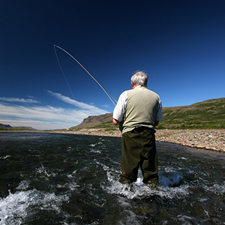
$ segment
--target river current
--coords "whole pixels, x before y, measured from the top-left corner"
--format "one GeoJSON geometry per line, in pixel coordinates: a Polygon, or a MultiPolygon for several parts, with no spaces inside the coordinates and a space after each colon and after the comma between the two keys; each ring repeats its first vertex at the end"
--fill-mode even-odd
{"type": "Polygon", "coordinates": [[[218,225],[225,224],[225,154],[220,152],[190,148],[174,144],[156,142],[157,146],[159,166],[159,187],[152,189],[143,184],[140,170],[137,181],[129,187],[119,183],[121,152],[121,138],[87,136],[68,134],[30,133],[21,133],[1,132],[0,137],[0,225],[22,225],[74,224],[90,224],[94,225],[101,224],[133,224],[174,224],[214,224],[218,225]]]}

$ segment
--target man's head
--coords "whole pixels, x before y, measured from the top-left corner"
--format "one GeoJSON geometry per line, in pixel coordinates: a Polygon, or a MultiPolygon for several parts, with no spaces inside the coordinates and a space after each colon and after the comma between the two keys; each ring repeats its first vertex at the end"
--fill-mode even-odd
{"type": "Polygon", "coordinates": [[[140,85],[146,87],[147,87],[148,77],[149,76],[145,73],[141,71],[136,71],[138,72],[135,72],[131,78],[131,84],[132,82],[135,86],[140,85]]]}

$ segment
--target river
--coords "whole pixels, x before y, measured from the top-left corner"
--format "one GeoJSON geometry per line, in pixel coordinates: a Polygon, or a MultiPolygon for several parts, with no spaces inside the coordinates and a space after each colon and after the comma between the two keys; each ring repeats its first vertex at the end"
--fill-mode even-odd
{"type": "Polygon", "coordinates": [[[101,224],[149,224],[214,224],[218,225],[225,224],[225,154],[220,152],[190,148],[174,144],[157,142],[157,146],[159,165],[159,186],[153,190],[143,184],[140,170],[137,181],[128,187],[119,183],[121,152],[121,138],[88,136],[67,134],[0,132],[0,224],[3,225],[56,224],[90,224],[94,225],[101,224]]]}

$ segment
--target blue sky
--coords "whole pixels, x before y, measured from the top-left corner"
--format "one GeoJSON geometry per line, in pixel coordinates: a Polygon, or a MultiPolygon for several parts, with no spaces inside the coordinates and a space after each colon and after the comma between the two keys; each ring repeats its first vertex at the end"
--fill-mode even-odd
{"type": "Polygon", "coordinates": [[[164,107],[188,105],[209,99],[225,97],[225,0],[219,0],[159,0],[115,1],[71,0],[41,0],[37,1],[19,0],[9,0],[0,2],[0,123],[16,126],[29,126],[39,129],[51,129],[68,128],[81,123],[83,119],[91,115],[96,115],[113,112],[114,106],[108,97],[93,79],[70,57],[61,50],[56,49],[67,83],[58,64],[53,45],[58,45],[74,56],[104,87],[116,100],[123,91],[131,88],[130,78],[135,70],[144,70],[149,76],[148,88],[156,92],[160,95],[164,107]]]}

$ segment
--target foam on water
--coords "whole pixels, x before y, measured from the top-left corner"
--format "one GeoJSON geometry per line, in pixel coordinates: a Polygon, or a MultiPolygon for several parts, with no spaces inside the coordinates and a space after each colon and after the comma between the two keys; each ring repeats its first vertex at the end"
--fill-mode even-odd
{"type": "Polygon", "coordinates": [[[101,154],[101,152],[102,151],[98,150],[91,149],[90,152],[92,153],[101,154]]]}
{"type": "Polygon", "coordinates": [[[129,199],[139,198],[140,199],[152,196],[156,196],[157,195],[161,197],[171,198],[180,198],[185,196],[189,194],[189,185],[183,185],[179,187],[172,188],[159,185],[159,186],[153,189],[144,184],[142,185],[135,183],[128,185],[121,184],[120,182],[116,181],[114,182],[113,182],[111,186],[102,186],[102,188],[110,194],[114,194],[126,196],[129,199]]]}
{"type": "Polygon", "coordinates": [[[27,191],[19,191],[13,194],[9,192],[9,195],[5,198],[0,198],[0,223],[1,225],[10,224],[22,224],[24,223],[24,219],[26,218],[28,214],[32,214],[31,206],[32,207],[36,207],[40,208],[38,209],[55,211],[57,213],[61,212],[59,207],[62,203],[64,201],[68,201],[68,197],[65,195],[61,196],[57,196],[53,193],[47,193],[41,192],[37,190],[31,190],[27,191]]]}
{"type": "Polygon", "coordinates": [[[143,183],[143,178],[141,175],[141,173],[139,169],[137,181],[129,185],[124,184],[126,185],[120,183],[118,180],[118,175],[121,171],[116,171],[113,169],[103,164],[100,164],[104,167],[102,168],[107,172],[107,176],[109,183],[110,181],[110,185],[102,185],[103,190],[104,190],[111,194],[114,194],[126,196],[129,199],[139,198],[143,198],[156,195],[163,197],[172,198],[176,197],[185,196],[189,194],[188,187],[189,189],[189,185],[180,185],[182,180],[184,179],[184,178],[181,172],[174,173],[169,177],[159,176],[159,186],[153,189],[143,183]]]}
{"type": "Polygon", "coordinates": [[[214,193],[214,194],[221,195],[223,196],[225,193],[225,181],[221,184],[214,184],[211,186],[204,186],[204,188],[206,191],[210,191],[214,193]]]}
{"type": "Polygon", "coordinates": [[[194,224],[195,222],[195,218],[190,216],[183,215],[179,215],[177,216],[178,220],[179,221],[183,224],[185,225],[188,224],[186,225],[190,224],[194,224]]]}
{"type": "Polygon", "coordinates": [[[81,185],[78,185],[74,182],[69,182],[71,183],[66,183],[62,185],[61,184],[57,184],[56,187],[58,189],[70,189],[68,190],[73,191],[81,187],[79,186],[81,185]]]}
{"type": "Polygon", "coordinates": [[[0,159],[6,159],[12,156],[8,155],[5,155],[7,156],[0,157],[0,159]]]}
{"type": "Polygon", "coordinates": [[[36,173],[41,175],[41,177],[43,177],[47,179],[49,178],[47,177],[55,177],[56,175],[56,173],[52,172],[48,172],[46,168],[41,164],[41,167],[40,167],[36,169],[36,173]]]}
{"type": "Polygon", "coordinates": [[[19,190],[25,190],[29,187],[30,181],[24,180],[22,181],[21,181],[19,185],[16,189],[19,190]]]}

